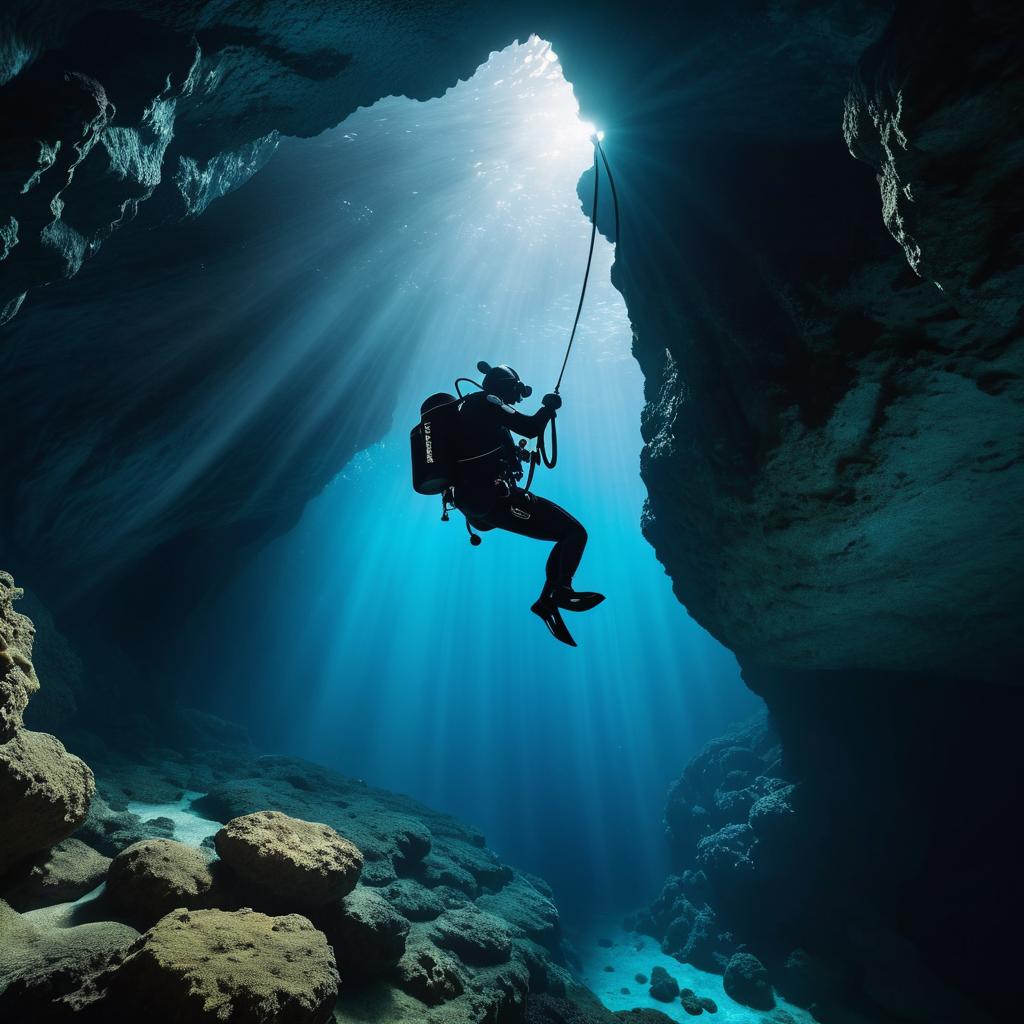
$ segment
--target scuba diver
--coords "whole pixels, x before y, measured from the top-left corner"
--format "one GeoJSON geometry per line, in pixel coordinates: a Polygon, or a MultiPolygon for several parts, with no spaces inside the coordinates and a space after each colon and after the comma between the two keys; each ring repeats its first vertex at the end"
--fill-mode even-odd
{"type": "Polygon", "coordinates": [[[531,610],[540,617],[554,637],[569,646],[577,646],[560,614],[560,609],[578,612],[590,610],[605,600],[601,593],[575,591],[571,586],[588,538],[583,525],[561,507],[518,486],[523,474],[522,462],[531,459],[523,441],[518,447],[512,439],[512,432],[524,438],[540,437],[562,403],[559,394],[544,395],[541,408],[531,415],[522,414],[513,407],[533,392],[510,366],[481,363],[477,367],[484,373],[482,391],[470,394],[459,404],[453,479],[453,503],[466,517],[467,525],[481,531],[502,529],[534,539],[555,542],[547,561],[545,585],[531,610]]]}

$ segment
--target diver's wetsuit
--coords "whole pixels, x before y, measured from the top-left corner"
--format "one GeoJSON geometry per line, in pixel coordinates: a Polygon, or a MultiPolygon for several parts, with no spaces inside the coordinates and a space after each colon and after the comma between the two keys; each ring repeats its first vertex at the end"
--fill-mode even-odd
{"type": "Polygon", "coordinates": [[[460,438],[454,501],[471,525],[482,531],[501,528],[530,538],[556,542],[546,564],[547,585],[554,587],[570,587],[588,538],[585,529],[574,517],[554,503],[524,490],[515,484],[524,474],[512,432],[528,438],[538,437],[555,412],[543,406],[533,415],[527,416],[481,392],[468,396],[459,411],[460,438]]]}

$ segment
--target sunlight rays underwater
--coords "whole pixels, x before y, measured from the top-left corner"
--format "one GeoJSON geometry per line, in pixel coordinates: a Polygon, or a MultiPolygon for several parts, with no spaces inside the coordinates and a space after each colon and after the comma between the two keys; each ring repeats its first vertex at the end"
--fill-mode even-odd
{"type": "MultiPolygon", "coordinates": [[[[251,675],[253,725],[262,740],[452,811],[481,827],[499,854],[550,879],[565,904],[624,904],[647,897],[664,867],[660,820],[667,785],[704,738],[756,707],[730,655],[689,619],[639,528],[645,492],[638,474],[643,378],[631,354],[631,331],[624,302],[609,280],[614,248],[599,235],[586,306],[562,389],[557,470],[539,470],[534,489],[579,517],[591,536],[576,586],[606,592],[607,602],[588,615],[566,617],[581,647],[574,651],[553,641],[528,609],[540,587],[549,545],[493,531],[471,549],[461,514],[439,523],[440,501],[411,491],[407,438],[423,399],[461,375],[476,377],[476,360],[511,363],[534,388],[527,412],[555,382],[578,298],[590,229],[576,190],[594,155],[574,98],[549,45],[536,38],[493,55],[472,78],[426,104],[394,97],[359,111],[325,137],[282,145],[282,156],[302,168],[305,150],[318,168],[353,159],[376,171],[345,190],[339,213],[355,222],[380,221],[372,242],[348,252],[334,283],[340,305],[350,277],[372,272],[392,285],[359,296],[374,305],[363,344],[397,346],[405,353],[393,428],[380,443],[356,457],[287,534],[266,548],[225,598],[241,629],[260,638],[239,669],[251,675]]],[[[380,380],[368,383],[366,402],[383,401],[380,380]]],[[[306,311],[309,320],[337,317],[331,309],[306,311]]]]}

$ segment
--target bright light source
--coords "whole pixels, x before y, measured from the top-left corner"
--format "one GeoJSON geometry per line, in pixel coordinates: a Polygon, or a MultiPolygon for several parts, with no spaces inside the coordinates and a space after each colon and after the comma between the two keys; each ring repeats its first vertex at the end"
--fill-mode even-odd
{"type": "Polygon", "coordinates": [[[599,130],[595,133],[598,141],[603,141],[605,134],[604,130],[599,130]]]}

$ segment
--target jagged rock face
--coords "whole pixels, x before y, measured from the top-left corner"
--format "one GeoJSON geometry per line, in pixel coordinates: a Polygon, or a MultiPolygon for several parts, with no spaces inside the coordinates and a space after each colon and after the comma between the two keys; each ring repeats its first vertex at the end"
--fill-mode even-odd
{"type": "Polygon", "coordinates": [[[0,259],[9,260],[0,297],[0,324],[15,316],[30,289],[78,273],[83,261],[153,198],[164,215],[196,214],[259,170],[274,151],[278,132],[306,137],[338,123],[348,112],[390,93],[433,95],[481,62],[473,5],[457,4],[442,12],[426,6],[352,8],[293,0],[234,6],[226,13],[215,3],[86,2],[34,4],[27,18],[19,1],[4,19],[0,72],[0,130],[6,142],[0,164],[0,207],[4,210],[0,259]]]}
{"type": "Polygon", "coordinates": [[[32,622],[28,617],[14,610],[13,604],[24,592],[14,586],[13,578],[7,572],[0,572],[0,740],[9,740],[23,724],[23,715],[31,696],[39,690],[39,683],[32,662],[32,651],[35,632],[32,622]]]}
{"type": "Polygon", "coordinates": [[[34,629],[30,620],[13,609],[13,603],[22,593],[8,573],[0,571],[0,818],[5,823],[0,836],[0,876],[31,854],[44,850],[70,835],[85,820],[95,788],[93,773],[85,762],[68,752],[54,736],[22,728],[22,717],[31,696],[40,686],[31,661],[34,629]]]}
{"type": "Polygon", "coordinates": [[[662,246],[648,264],[634,268],[626,245],[620,278],[637,331],[637,352],[649,380],[643,470],[650,498],[646,529],[689,611],[747,662],[822,668],[928,669],[1000,676],[1020,662],[1019,612],[1024,594],[1015,566],[1020,540],[1013,509],[1024,487],[1020,448],[1022,413],[1020,296],[1021,156],[1012,112],[1020,103],[1020,54],[1007,52],[1020,33],[1019,8],[996,3],[965,15],[948,7],[909,4],[862,60],[844,107],[832,97],[829,130],[803,145],[735,138],[731,147],[689,159],[674,200],[676,253],[662,246]],[[653,280],[676,280],[680,301],[657,307],[640,270],[653,280]],[[879,170],[883,203],[869,177],[840,151],[843,128],[850,146],[879,170]],[[883,219],[904,250],[884,235],[883,219]]]}
{"type": "MultiPolygon", "coordinates": [[[[552,39],[586,109],[603,113],[627,214],[615,277],[627,299],[648,384],[643,471],[651,497],[644,527],[693,615],[750,663],[815,668],[950,669],[998,677],[1021,653],[1014,625],[1024,586],[1015,572],[1014,500],[1020,492],[1020,206],[1014,112],[1020,101],[1017,5],[995,2],[962,13],[933,5],[904,4],[888,28],[886,3],[822,4],[813,11],[742,4],[722,12],[628,12],[581,21],[558,4],[501,15],[474,3],[382,13],[384,24],[306,0],[281,0],[220,13],[207,4],[82,4],[50,24],[36,14],[8,30],[3,213],[5,308],[35,283],[73,272],[88,255],[121,243],[110,231],[134,217],[134,230],[201,210],[262,167],[273,132],[312,134],[389,91],[434,94],[502,42],[531,28],[552,39]],[[653,70],[684,53],[685,87],[669,88],[653,70]],[[868,170],[844,153],[845,144],[879,171],[882,206],[868,170]],[[131,39],[131,61],[109,41],[131,39]]],[[[54,399],[43,446],[31,448],[32,485],[6,500],[18,557],[38,570],[67,561],[73,535],[80,558],[99,555],[77,526],[117,522],[130,495],[144,490],[179,471],[182,434],[202,423],[215,393],[233,385],[229,357],[205,390],[188,385],[210,368],[171,335],[160,340],[168,358],[150,374],[157,391],[124,400],[143,368],[136,362],[124,377],[86,373],[54,399]],[[112,405],[123,410],[115,437],[100,425],[112,405]],[[73,479],[76,502],[60,499],[73,479]]],[[[258,491],[258,471],[246,457],[283,431],[273,414],[215,459],[183,498],[134,520],[125,558],[137,562],[162,545],[218,539],[225,550],[288,522],[354,448],[311,441],[282,485],[240,509],[236,493],[258,491]]],[[[9,370],[37,393],[25,350],[15,343],[9,370]]],[[[107,294],[87,297],[75,319],[87,320],[107,294]]],[[[59,345],[40,357],[62,359],[59,345]]]]}
{"type": "MultiPolygon", "coordinates": [[[[470,74],[491,48],[480,26],[483,5],[348,8],[285,0],[221,9],[215,4],[136,3],[20,4],[0,21],[0,319],[0,364],[19,397],[0,411],[9,475],[0,503],[2,552],[31,574],[52,607],[74,605],[113,571],[130,571],[163,546],[164,577],[181,592],[191,589],[178,566],[207,562],[204,580],[222,578],[235,552],[295,521],[303,506],[358,449],[372,443],[388,425],[387,400],[370,409],[360,399],[371,372],[386,378],[388,367],[375,351],[346,359],[365,323],[326,324],[318,349],[283,367],[282,356],[295,353],[293,312],[306,302],[312,272],[298,252],[290,273],[281,269],[277,289],[234,302],[235,316],[222,310],[225,296],[246,296],[253,283],[234,246],[256,243],[280,261],[283,227],[307,201],[296,194],[290,211],[267,199],[234,212],[237,219],[263,226],[262,243],[230,217],[207,237],[173,227],[182,217],[196,217],[259,170],[275,150],[278,133],[309,136],[337,123],[358,106],[393,92],[425,97],[470,74]],[[266,393],[240,419],[223,400],[225,393],[248,393],[262,376],[266,393]],[[209,270],[169,293],[173,265],[195,268],[197,247],[207,255],[209,270]],[[57,310],[39,285],[74,277],[57,310]],[[276,457],[281,443],[296,450],[286,459],[276,457]],[[325,380],[339,381],[332,396],[324,395],[325,380]],[[85,584],[68,590],[69,571],[85,584]],[[92,281],[74,276],[88,264],[92,281]]],[[[161,603],[144,583],[125,602],[161,603]]]]}

